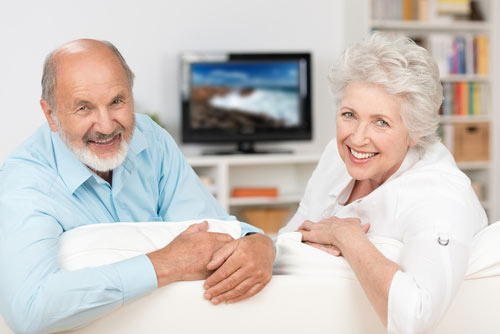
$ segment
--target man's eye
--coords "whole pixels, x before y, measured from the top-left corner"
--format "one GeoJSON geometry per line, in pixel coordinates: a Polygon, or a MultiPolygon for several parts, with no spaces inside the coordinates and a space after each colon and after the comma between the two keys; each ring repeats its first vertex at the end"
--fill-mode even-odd
{"type": "Polygon", "coordinates": [[[113,104],[118,104],[122,102],[122,100],[120,99],[114,99],[112,103],[113,104]]]}
{"type": "Polygon", "coordinates": [[[88,107],[86,106],[81,106],[76,110],[79,111],[87,111],[88,109],[88,107]]]}

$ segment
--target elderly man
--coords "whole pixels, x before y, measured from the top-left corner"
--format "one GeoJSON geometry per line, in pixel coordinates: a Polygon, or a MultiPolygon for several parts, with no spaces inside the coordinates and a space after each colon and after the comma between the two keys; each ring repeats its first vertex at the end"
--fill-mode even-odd
{"type": "Polygon", "coordinates": [[[77,40],[64,45],[47,57],[43,73],[41,106],[48,122],[44,125],[6,160],[0,174],[0,312],[15,332],[49,332],[75,328],[91,321],[123,304],[174,281],[206,279],[204,297],[214,304],[239,301],[258,293],[270,280],[275,253],[272,241],[250,225],[242,224],[242,238],[234,240],[229,235],[207,232],[207,223],[193,225],[164,248],[151,253],[109,265],[75,271],[63,271],[58,264],[58,241],[63,232],[83,225],[107,222],[176,221],[201,218],[232,219],[206,190],[185,160],[171,137],[146,116],[134,114],[132,89],[134,75],[117,49],[109,43],[92,40],[77,40]]]}

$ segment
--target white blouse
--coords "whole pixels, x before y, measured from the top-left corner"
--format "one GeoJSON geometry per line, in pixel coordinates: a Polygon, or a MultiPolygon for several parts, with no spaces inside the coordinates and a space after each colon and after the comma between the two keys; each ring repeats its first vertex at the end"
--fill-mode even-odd
{"type": "Polygon", "coordinates": [[[363,223],[371,223],[369,234],[397,239],[404,244],[399,270],[394,275],[389,292],[387,325],[389,333],[416,333],[426,331],[438,322],[446,311],[464,278],[467,267],[469,252],[473,236],[481,229],[487,226],[487,217],[470,184],[469,178],[458,169],[450,152],[440,143],[433,144],[422,154],[415,148],[410,149],[398,171],[370,194],[345,206],[339,204],[344,203],[351,191],[354,183],[338,153],[335,138],[327,146],[308,184],[303,198],[295,215],[279,233],[295,231],[304,220],[316,222],[334,215],[340,218],[357,217],[363,223]]]}

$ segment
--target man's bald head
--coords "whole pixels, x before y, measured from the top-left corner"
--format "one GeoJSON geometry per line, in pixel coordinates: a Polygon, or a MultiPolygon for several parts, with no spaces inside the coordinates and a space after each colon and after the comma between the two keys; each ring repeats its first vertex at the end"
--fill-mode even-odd
{"type": "Polygon", "coordinates": [[[130,90],[133,87],[134,75],[123,57],[116,47],[111,43],[107,41],[101,41],[89,39],[80,39],[66,43],[57,49],[48,54],[45,60],[41,84],[42,84],[42,94],[41,98],[48,102],[54,112],[56,108],[55,88],[56,84],[59,66],[64,59],[65,54],[66,55],[81,53],[88,53],[91,57],[93,52],[101,52],[105,49],[111,51],[116,57],[122,66],[130,85],[130,90]]]}

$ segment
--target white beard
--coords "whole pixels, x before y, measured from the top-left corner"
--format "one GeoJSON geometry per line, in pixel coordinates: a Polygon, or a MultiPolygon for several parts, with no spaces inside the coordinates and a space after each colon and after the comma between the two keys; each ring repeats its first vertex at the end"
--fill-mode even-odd
{"type": "Polygon", "coordinates": [[[118,152],[110,158],[102,159],[96,156],[85,144],[83,148],[76,147],[70,142],[66,133],[62,127],[57,117],[53,117],[57,128],[57,132],[62,140],[68,148],[77,158],[81,162],[94,171],[102,172],[106,172],[114,169],[123,163],[128,153],[129,145],[132,135],[128,141],[124,139],[122,131],[120,146],[118,152]]]}

